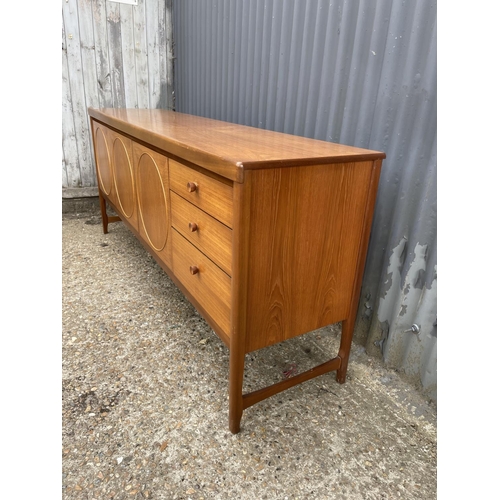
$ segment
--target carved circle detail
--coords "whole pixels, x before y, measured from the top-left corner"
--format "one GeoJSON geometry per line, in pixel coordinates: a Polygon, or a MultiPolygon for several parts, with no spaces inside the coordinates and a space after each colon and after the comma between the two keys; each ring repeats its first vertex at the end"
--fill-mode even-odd
{"type": "Polygon", "coordinates": [[[106,195],[109,195],[112,187],[112,176],[110,156],[106,138],[101,128],[97,128],[95,133],[97,170],[99,181],[102,189],[106,195]]]}
{"type": "Polygon", "coordinates": [[[152,246],[157,251],[161,251],[166,245],[168,233],[167,204],[166,194],[159,169],[153,158],[148,153],[143,153],[140,158],[137,167],[137,189],[139,205],[139,211],[142,223],[148,240],[152,246]]]}
{"type": "Polygon", "coordinates": [[[115,176],[114,180],[119,204],[125,216],[129,218],[133,215],[135,198],[132,166],[125,146],[120,138],[115,138],[113,145],[113,159],[115,167],[119,164],[120,168],[115,168],[115,176]]]}

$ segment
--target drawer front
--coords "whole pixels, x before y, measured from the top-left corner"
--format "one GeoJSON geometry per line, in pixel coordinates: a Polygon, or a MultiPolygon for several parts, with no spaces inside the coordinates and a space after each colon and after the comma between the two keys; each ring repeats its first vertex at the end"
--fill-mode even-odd
{"type": "Polygon", "coordinates": [[[225,273],[207,257],[198,250],[181,235],[176,230],[172,230],[173,266],[173,270],[175,275],[188,291],[229,337],[230,333],[230,308],[231,278],[225,273]]]}
{"type": "Polygon", "coordinates": [[[231,262],[232,230],[223,224],[181,197],[174,192],[171,192],[171,204],[172,224],[175,229],[226,272],[231,277],[231,262]]]}
{"type": "Polygon", "coordinates": [[[169,160],[169,165],[170,185],[171,189],[181,196],[203,210],[232,229],[233,209],[233,190],[231,186],[193,169],[179,163],[173,160],[169,160]]]}

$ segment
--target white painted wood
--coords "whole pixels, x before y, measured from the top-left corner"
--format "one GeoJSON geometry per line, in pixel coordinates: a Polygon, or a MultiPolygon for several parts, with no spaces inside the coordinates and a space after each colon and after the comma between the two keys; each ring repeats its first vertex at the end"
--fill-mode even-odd
{"type": "Polygon", "coordinates": [[[148,55],[145,4],[145,0],[139,0],[137,7],[134,8],[134,29],[135,51],[135,68],[137,91],[137,102],[139,108],[150,108],[149,88],[148,55]]]}
{"type": "MultiPolygon", "coordinates": [[[[135,8],[130,5],[120,5],[121,34],[121,40],[122,62],[123,68],[135,68],[134,37],[134,27],[133,12],[135,8]]],[[[126,107],[131,108],[138,107],[137,92],[136,71],[123,71],[124,93],[126,107]]]]}
{"type": "Polygon", "coordinates": [[[80,176],[79,187],[85,187],[94,185],[95,181],[95,170],[93,166],[90,134],[89,127],[89,122],[86,110],[85,88],[82,68],[81,45],[77,3],[77,0],[70,0],[63,3],[63,12],[66,36],[68,70],[74,123],[76,138],[76,146],[78,154],[80,169],[80,176]]]}
{"type": "Polygon", "coordinates": [[[65,29],[63,18],[62,29],[62,170],[62,187],[71,185],[67,174],[68,165],[72,165],[74,170],[79,173],[78,155],[76,153],[76,142],[74,128],[71,99],[71,94],[69,86],[69,79],[67,61],[67,53],[65,29]]]}
{"type": "Polygon", "coordinates": [[[100,107],[113,107],[113,92],[111,82],[111,73],[109,59],[106,14],[106,4],[105,0],[93,0],[92,4],[94,35],[94,41],[96,61],[96,68],[98,88],[99,102],[100,107]]]}
{"type": "Polygon", "coordinates": [[[174,83],[173,78],[173,63],[174,59],[173,48],[174,44],[173,39],[172,7],[172,0],[166,0],[165,5],[166,8],[165,13],[165,33],[166,38],[165,42],[166,52],[166,90],[167,94],[166,99],[166,107],[170,109],[174,108],[174,102],[173,87],[174,83]]]}
{"type": "Polygon", "coordinates": [[[146,20],[147,42],[148,68],[150,103],[150,108],[159,108],[161,82],[160,81],[159,39],[158,27],[159,21],[159,15],[158,0],[151,0],[145,3],[146,9],[146,20]]]}
{"type": "MultiPolygon", "coordinates": [[[[64,151],[64,144],[62,147],[62,186],[67,186],[68,184],[68,180],[66,168],[66,163],[64,151]]],[[[64,139],[63,137],[63,141],[64,143],[64,139]]]]}
{"type": "Polygon", "coordinates": [[[108,3],[106,7],[107,17],[108,51],[109,55],[111,79],[113,94],[113,107],[122,108],[126,107],[124,90],[123,67],[123,62],[121,46],[121,28],[120,5],[116,3],[108,3]]]}
{"type": "Polygon", "coordinates": [[[80,38],[80,46],[82,65],[82,71],[84,76],[85,86],[85,94],[86,106],[98,107],[99,103],[96,63],[94,35],[92,0],[77,0],[78,14],[78,23],[80,38]]]}
{"type": "MultiPolygon", "coordinates": [[[[85,110],[89,107],[98,107],[99,103],[95,51],[94,37],[92,15],[92,0],[77,0],[78,14],[78,23],[80,34],[80,47],[82,66],[82,73],[84,76],[84,82],[85,110]]],[[[87,180],[86,185],[97,185],[95,165],[95,161],[91,146],[90,118],[85,115],[88,130],[89,162],[92,164],[85,167],[93,178],[87,180]]]]}
{"type": "Polygon", "coordinates": [[[95,168],[91,145],[90,125],[87,111],[88,107],[132,107],[147,108],[166,107],[173,110],[173,70],[171,0],[138,0],[136,6],[102,0],[70,0],[63,2],[62,104],[62,188],[97,187],[95,168]]]}
{"type": "Polygon", "coordinates": [[[167,39],[165,25],[165,10],[166,12],[165,0],[158,2],[158,44],[159,60],[160,82],[160,92],[157,107],[162,108],[167,108],[167,95],[166,91],[167,79],[167,39]]]}
{"type": "Polygon", "coordinates": [[[107,1],[113,2],[125,4],[132,5],[134,6],[137,5],[137,0],[109,0],[107,1]]]}

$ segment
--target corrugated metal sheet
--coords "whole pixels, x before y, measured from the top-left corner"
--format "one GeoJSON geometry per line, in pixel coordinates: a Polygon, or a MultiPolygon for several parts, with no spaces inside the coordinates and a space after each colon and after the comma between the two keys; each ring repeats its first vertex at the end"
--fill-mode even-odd
{"type": "Polygon", "coordinates": [[[430,0],[404,1],[252,0],[173,0],[176,107],[178,111],[341,143],[385,151],[388,159],[384,162],[355,335],[371,350],[380,348],[386,362],[418,378],[430,397],[436,398],[436,260],[436,3],[430,0]],[[410,331],[413,323],[419,326],[419,334],[410,331]]]}
{"type": "Polygon", "coordinates": [[[138,0],[137,6],[99,0],[68,0],[62,3],[62,166],[62,188],[97,187],[94,161],[91,149],[91,136],[87,111],[88,107],[114,107],[173,108],[173,84],[171,0],[138,0]]]}

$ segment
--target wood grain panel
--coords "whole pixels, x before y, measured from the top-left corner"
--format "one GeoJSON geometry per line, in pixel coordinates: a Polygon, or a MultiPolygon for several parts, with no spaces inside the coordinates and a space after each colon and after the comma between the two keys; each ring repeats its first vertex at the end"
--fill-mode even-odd
{"type": "Polygon", "coordinates": [[[345,319],[349,311],[370,179],[372,162],[362,162],[259,171],[252,172],[252,191],[249,253],[248,300],[246,350],[251,351],[345,319]]]}
{"type": "Polygon", "coordinates": [[[139,214],[139,232],[157,253],[160,258],[171,268],[171,262],[170,220],[168,180],[168,161],[166,157],[152,150],[134,142],[133,151],[139,214]]]}
{"type": "MultiPolygon", "coordinates": [[[[135,54],[136,49],[134,20],[135,6],[122,4],[120,6],[120,29],[121,41],[122,63],[122,68],[135,68],[136,65],[135,54]]],[[[134,71],[125,71],[123,73],[123,91],[125,99],[125,106],[131,108],[138,107],[138,90],[137,77],[141,75],[134,71]]]]}
{"type": "Polygon", "coordinates": [[[211,259],[229,275],[231,276],[231,264],[232,230],[192,204],[185,200],[174,192],[171,192],[171,204],[172,226],[197,248],[211,259]]]}
{"type": "Polygon", "coordinates": [[[173,228],[172,232],[173,254],[173,270],[176,277],[221,328],[226,335],[230,336],[231,278],[173,228]],[[198,270],[197,274],[192,274],[191,269],[194,265],[198,270]]]}
{"type": "Polygon", "coordinates": [[[226,225],[231,228],[233,219],[233,192],[232,187],[198,171],[187,167],[174,160],[169,160],[170,178],[170,188],[182,197],[200,208],[226,225]],[[195,190],[190,192],[187,187],[188,183],[194,183],[196,186],[195,190]]]}
{"type": "Polygon", "coordinates": [[[110,197],[113,186],[113,176],[110,149],[108,145],[108,129],[97,122],[93,122],[95,147],[97,173],[100,189],[108,196],[110,197]]]}
{"type": "Polygon", "coordinates": [[[118,202],[122,215],[127,218],[135,229],[138,229],[137,200],[133,166],[132,163],[132,141],[124,136],[110,131],[110,135],[112,142],[112,154],[114,178],[114,185],[118,202]]]}

